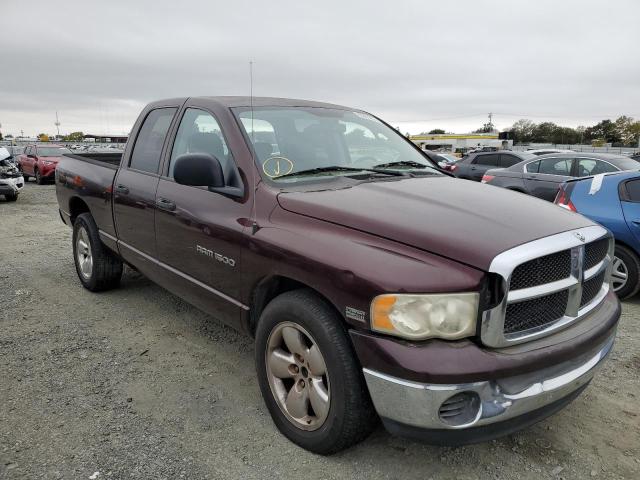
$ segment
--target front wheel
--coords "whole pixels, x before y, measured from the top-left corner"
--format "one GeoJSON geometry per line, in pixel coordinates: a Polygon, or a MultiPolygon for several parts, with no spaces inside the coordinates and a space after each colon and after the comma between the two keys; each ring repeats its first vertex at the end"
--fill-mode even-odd
{"type": "Polygon", "coordinates": [[[635,253],[626,247],[616,244],[612,269],[612,276],[611,281],[613,289],[620,299],[626,299],[636,294],[640,289],[640,262],[635,253]]]}
{"type": "Polygon", "coordinates": [[[95,292],[107,290],[116,287],[119,283],[122,275],[123,267],[122,261],[118,258],[103,245],[99,237],[98,229],[92,216],[87,212],[78,216],[74,222],[73,235],[73,251],[76,270],[82,285],[89,290],[95,292]]]}
{"type": "Polygon", "coordinates": [[[44,183],[44,179],[41,174],[39,170],[40,169],[35,169],[35,179],[37,184],[39,185],[43,185],[44,183]]]}
{"type": "Polygon", "coordinates": [[[5,195],[5,197],[8,202],[13,202],[17,201],[18,197],[18,194],[9,194],[5,195]]]}
{"type": "Polygon", "coordinates": [[[269,303],[260,317],[256,332],[256,364],[259,383],[264,400],[275,424],[284,435],[299,446],[318,454],[330,454],[344,449],[366,438],[378,422],[361,370],[341,319],[332,307],[310,290],[296,290],[281,294],[269,303]]]}

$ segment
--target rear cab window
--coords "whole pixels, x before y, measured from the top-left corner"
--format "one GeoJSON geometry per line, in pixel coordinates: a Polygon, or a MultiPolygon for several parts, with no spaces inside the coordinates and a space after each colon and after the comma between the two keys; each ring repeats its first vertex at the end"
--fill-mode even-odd
{"type": "Polygon", "coordinates": [[[169,108],[159,108],[151,111],[145,119],[141,127],[133,148],[129,165],[129,168],[157,175],[163,147],[167,133],[177,109],[173,107],[169,108]]]}

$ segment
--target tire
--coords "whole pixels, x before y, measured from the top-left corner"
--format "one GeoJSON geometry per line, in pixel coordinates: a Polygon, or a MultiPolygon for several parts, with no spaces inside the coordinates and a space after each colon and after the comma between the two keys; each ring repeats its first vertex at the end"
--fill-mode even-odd
{"type": "Polygon", "coordinates": [[[277,428],[290,440],[303,448],[319,454],[328,455],[347,448],[365,439],[377,425],[378,419],[372,404],[361,370],[342,320],[332,307],[312,291],[302,289],[286,292],[277,297],[266,306],[257,325],[255,343],[256,366],[260,388],[267,407],[277,428]],[[295,391],[298,398],[306,392],[308,400],[294,403],[305,415],[289,413],[286,400],[295,391]],[[277,349],[279,354],[276,363],[266,361],[277,349]],[[304,357],[296,356],[292,351],[301,349],[305,350],[304,357]],[[285,341],[284,337],[301,339],[302,343],[285,341]],[[318,414],[313,408],[314,404],[319,405],[318,414]],[[315,392],[323,392],[328,394],[324,397],[315,392]],[[294,343],[292,348],[287,347],[287,343],[294,343]]]}
{"type": "Polygon", "coordinates": [[[39,185],[43,185],[45,183],[44,179],[41,175],[39,170],[36,168],[34,171],[36,183],[39,185]]]}
{"type": "Polygon", "coordinates": [[[73,227],[73,249],[74,261],[78,277],[85,288],[93,292],[108,290],[118,286],[122,275],[123,267],[122,261],[118,258],[103,245],[99,237],[98,229],[90,213],[83,213],[76,218],[73,227]]]}
{"type": "Polygon", "coordinates": [[[13,202],[17,201],[18,197],[18,194],[15,194],[11,195],[5,195],[6,200],[9,202],[13,202]]]}
{"type": "Polygon", "coordinates": [[[636,254],[631,250],[624,246],[616,244],[615,249],[612,276],[612,284],[615,292],[621,300],[626,299],[636,294],[640,289],[640,262],[636,254]],[[626,282],[623,278],[624,273],[626,273],[626,282]]]}

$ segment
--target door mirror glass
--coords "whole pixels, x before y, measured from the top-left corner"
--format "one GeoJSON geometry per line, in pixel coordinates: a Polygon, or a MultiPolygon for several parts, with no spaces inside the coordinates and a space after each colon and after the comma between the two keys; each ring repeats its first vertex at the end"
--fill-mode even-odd
{"type": "Polygon", "coordinates": [[[220,162],[217,158],[209,154],[201,153],[184,154],[176,158],[173,172],[173,176],[176,182],[180,184],[192,186],[203,186],[211,188],[220,188],[225,186],[224,176],[220,162]]]}

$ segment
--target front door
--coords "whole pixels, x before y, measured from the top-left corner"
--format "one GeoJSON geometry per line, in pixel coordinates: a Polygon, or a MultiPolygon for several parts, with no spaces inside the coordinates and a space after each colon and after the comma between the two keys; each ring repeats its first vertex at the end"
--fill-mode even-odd
{"type": "Polygon", "coordinates": [[[238,170],[218,122],[210,112],[197,108],[186,108],[182,117],[165,171],[159,182],[156,197],[157,210],[155,226],[156,230],[158,259],[174,270],[176,275],[172,289],[178,294],[207,311],[213,311],[217,318],[232,324],[238,321],[241,281],[240,256],[243,240],[244,223],[240,219],[250,217],[250,204],[239,199],[212,192],[205,187],[188,186],[176,183],[173,178],[173,170],[177,157],[187,153],[204,153],[212,155],[220,161],[227,184],[233,175],[238,175],[238,170]],[[198,294],[198,284],[204,291],[198,294]]]}
{"type": "Polygon", "coordinates": [[[177,109],[175,106],[151,110],[144,119],[130,154],[129,158],[125,158],[114,181],[113,189],[114,201],[114,218],[118,238],[121,242],[120,253],[124,258],[143,271],[151,271],[151,259],[156,258],[156,248],[154,224],[156,207],[155,199],[159,176],[160,161],[167,134],[177,109]]]}

